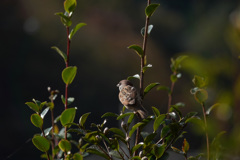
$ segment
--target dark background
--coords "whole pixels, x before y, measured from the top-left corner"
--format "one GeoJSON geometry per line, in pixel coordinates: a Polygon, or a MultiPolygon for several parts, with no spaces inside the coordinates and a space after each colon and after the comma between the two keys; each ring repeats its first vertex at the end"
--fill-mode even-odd
{"type": "MultiPolygon", "coordinates": [[[[146,84],[157,81],[164,85],[170,85],[169,77],[171,73],[169,66],[171,57],[185,54],[189,56],[184,65],[182,71],[183,76],[175,86],[173,103],[184,102],[187,106],[183,109],[184,113],[197,110],[201,113],[200,107],[195,101],[189,91],[193,86],[191,80],[195,74],[209,77],[209,98],[207,102],[208,107],[217,102],[224,104],[215,110],[209,121],[212,126],[211,139],[221,130],[227,130],[227,147],[231,146],[232,156],[239,156],[240,128],[239,124],[240,84],[239,68],[240,34],[240,3],[236,0],[161,0],[153,1],[161,4],[149,23],[154,25],[147,48],[148,62],[153,64],[153,68],[148,70],[146,74],[146,84]]],[[[40,152],[33,146],[31,142],[25,143],[31,137],[40,131],[30,123],[30,116],[33,112],[24,104],[33,98],[43,101],[48,100],[48,95],[47,87],[60,90],[60,95],[64,93],[64,84],[61,78],[61,73],[65,66],[61,57],[52,50],[50,46],[57,46],[63,50],[66,50],[66,31],[59,19],[54,13],[63,11],[63,0],[0,0],[1,12],[0,29],[1,33],[0,52],[0,65],[1,73],[0,84],[1,110],[0,114],[1,126],[0,159],[6,159],[7,156],[11,155],[9,159],[38,159],[40,152]]],[[[119,81],[140,72],[140,61],[137,55],[131,50],[126,48],[132,44],[142,45],[142,38],[140,31],[145,21],[144,9],[146,5],[146,0],[108,0],[102,1],[84,0],[78,0],[78,5],[73,17],[73,26],[82,21],[88,24],[74,36],[71,45],[70,65],[78,66],[78,72],[74,81],[70,86],[70,96],[75,97],[74,106],[78,107],[77,119],[86,112],[91,112],[89,122],[101,123],[101,115],[107,112],[119,112],[120,105],[117,97],[118,93],[116,85],[119,81]]],[[[151,112],[151,106],[157,107],[164,113],[167,109],[167,94],[162,91],[152,91],[145,99],[145,106],[151,112]]],[[[193,149],[201,149],[204,144],[201,133],[192,135],[190,130],[186,137],[190,139],[190,145],[193,149]]],[[[59,96],[56,101],[55,114],[59,115],[64,109],[59,96]]],[[[45,127],[50,126],[47,121],[45,127]]],[[[137,87],[137,81],[133,81],[137,87]]]]}

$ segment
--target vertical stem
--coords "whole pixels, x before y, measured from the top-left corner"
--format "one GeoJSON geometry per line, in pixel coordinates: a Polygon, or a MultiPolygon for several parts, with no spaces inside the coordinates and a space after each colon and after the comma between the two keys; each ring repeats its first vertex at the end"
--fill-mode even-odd
{"type": "MultiPolygon", "coordinates": [[[[67,56],[66,65],[66,69],[69,65],[69,61],[70,47],[69,31],[69,27],[66,27],[67,33],[67,56]]],[[[65,111],[68,107],[67,105],[68,101],[68,84],[66,84],[65,89],[65,111]]],[[[65,127],[65,139],[67,139],[67,127],[65,127]]]]}
{"type": "Polygon", "coordinates": [[[205,129],[206,139],[207,153],[207,160],[210,160],[210,154],[209,141],[208,132],[207,119],[206,115],[205,106],[203,102],[202,104],[202,108],[204,119],[205,129]]]}
{"type": "MultiPolygon", "coordinates": [[[[53,160],[55,156],[54,153],[55,143],[54,130],[54,116],[53,109],[51,109],[51,114],[52,128],[52,158],[53,160]]],[[[53,100],[51,98],[51,100],[53,104],[53,100]]]]}
{"type": "Polygon", "coordinates": [[[169,97],[168,102],[168,112],[167,110],[168,114],[171,106],[172,100],[172,94],[175,83],[173,82],[172,81],[170,92],[168,95],[168,99],[169,97]]]}

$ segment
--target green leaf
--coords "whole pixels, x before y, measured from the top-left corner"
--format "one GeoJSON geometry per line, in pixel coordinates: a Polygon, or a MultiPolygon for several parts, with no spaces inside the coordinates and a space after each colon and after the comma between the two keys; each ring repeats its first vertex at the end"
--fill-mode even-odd
{"type": "Polygon", "coordinates": [[[70,108],[65,110],[64,110],[61,115],[60,120],[60,121],[63,126],[67,126],[67,124],[72,123],[74,120],[76,112],[76,109],[74,108],[70,108]]]}
{"type": "Polygon", "coordinates": [[[140,46],[136,45],[132,45],[127,48],[132,49],[142,58],[143,56],[143,50],[140,46]]]}
{"type": "Polygon", "coordinates": [[[161,138],[164,138],[166,135],[167,137],[167,135],[170,131],[170,127],[167,125],[163,127],[161,131],[161,138]]]}
{"type": "Polygon", "coordinates": [[[70,13],[74,11],[76,7],[77,4],[76,0],[65,0],[64,4],[64,8],[66,12],[70,13]]]}
{"type": "Polygon", "coordinates": [[[110,117],[118,117],[119,115],[115,113],[109,112],[105,113],[105,114],[101,116],[101,118],[110,117]]]}
{"type": "Polygon", "coordinates": [[[157,133],[151,133],[153,134],[149,134],[144,140],[144,143],[147,144],[151,143],[155,137],[156,137],[157,133]]]}
{"type": "MultiPolygon", "coordinates": [[[[148,28],[147,34],[149,35],[151,32],[153,28],[153,25],[149,25],[148,28]]],[[[144,36],[145,32],[145,28],[144,26],[141,30],[141,35],[144,36]]]]}
{"type": "Polygon", "coordinates": [[[215,136],[211,144],[213,148],[214,147],[215,148],[220,146],[220,139],[225,133],[226,135],[226,131],[221,131],[223,132],[218,133],[216,137],[215,136]]]}
{"type": "Polygon", "coordinates": [[[74,67],[70,66],[70,67],[65,68],[62,73],[62,78],[65,84],[69,84],[67,85],[71,84],[75,77],[77,72],[77,68],[75,65],[74,67]]]}
{"type": "Polygon", "coordinates": [[[142,122],[138,122],[140,123],[135,124],[131,129],[129,132],[129,137],[131,137],[133,133],[134,133],[136,129],[142,125],[144,125],[144,123],[142,122]]]}
{"type": "Polygon", "coordinates": [[[156,158],[158,158],[162,157],[165,151],[166,145],[162,145],[158,146],[159,145],[154,145],[154,149],[153,147],[154,151],[154,156],[155,154],[156,158]]]}
{"type": "Polygon", "coordinates": [[[211,111],[215,108],[220,106],[222,104],[219,103],[217,103],[213,105],[206,111],[207,116],[208,115],[209,115],[211,111]]]}
{"type": "Polygon", "coordinates": [[[190,123],[188,122],[195,124],[199,126],[203,129],[205,129],[205,126],[203,121],[198,117],[190,117],[192,118],[188,118],[185,122],[186,123],[190,123]]]}
{"type": "Polygon", "coordinates": [[[84,127],[84,125],[88,117],[91,113],[92,112],[89,112],[84,114],[80,117],[79,121],[79,125],[82,127],[84,127]]]}
{"type": "Polygon", "coordinates": [[[70,17],[68,17],[61,12],[57,13],[54,14],[60,16],[62,22],[65,26],[70,27],[72,24],[72,20],[71,22],[70,17]]]}
{"type": "Polygon", "coordinates": [[[121,136],[121,137],[125,138],[125,134],[124,133],[121,129],[117,128],[111,128],[108,130],[116,134],[121,136]]]}
{"type": "Polygon", "coordinates": [[[164,90],[168,92],[169,95],[171,92],[170,88],[166,86],[159,86],[158,88],[157,86],[157,90],[164,90]]]}
{"type": "Polygon", "coordinates": [[[133,112],[128,112],[126,113],[125,113],[117,117],[117,120],[123,119],[123,118],[131,115],[132,113],[133,112]]]}
{"type": "Polygon", "coordinates": [[[142,143],[141,141],[140,143],[132,147],[131,152],[132,153],[139,149],[140,147],[144,145],[143,141],[142,143]]]}
{"type": "Polygon", "coordinates": [[[50,146],[50,142],[44,137],[37,135],[33,137],[32,140],[32,141],[36,148],[37,148],[41,151],[43,152],[47,152],[49,150],[50,146]]]}
{"type": "Polygon", "coordinates": [[[73,156],[73,160],[83,160],[83,156],[80,154],[79,153],[75,153],[73,156]]]}
{"type": "Polygon", "coordinates": [[[67,60],[67,55],[57,47],[55,46],[51,47],[51,49],[55,50],[63,59],[65,63],[67,60]]]}
{"type": "Polygon", "coordinates": [[[170,77],[172,83],[175,83],[177,80],[177,76],[174,74],[173,73],[170,77]]]}
{"type": "Polygon", "coordinates": [[[156,117],[160,116],[160,112],[156,107],[152,107],[153,112],[156,117]]]}
{"type": "Polygon", "coordinates": [[[207,85],[208,81],[208,79],[200,76],[195,75],[192,81],[196,87],[201,88],[205,87],[207,85]]]}
{"type": "Polygon", "coordinates": [[[44,109],[41,114],[41,118],[44,119],[45,116],[48,112],[50,108],[48,107],[44,109]]]}
{"type": "Polygon", "coordinates": [[[157,130],[164,120],[166,116],[163,114],[161,115],[160,115],[155,119],[153,127],[155,133],[157,130]]]}
{"type": "Polygon", "coordinates": [[[130,76],[128,77],[127,80],[136,79],[140,80],[140,78],[139,74],[134,74],[136,75],[130,76]]]}
{"type": "Polygon", "coordinates": [[[144,74],[147,69],[152,67],[152,64],[148,64],[148,65],[143,67],[143,72],[144,74]]]}
{"type": "Polygon", "coordinates": [[[186,154],[188,152],[189,148],[189,144],[186,139],[186,137],[183,142],[182,151],[186,154]]]}
{"type": "Polygon", "coordinates": [[[43,121],[43,120],[40,115],[36,114],[32,114],[31,117],[31,121],[33,125],[41,129],[42,129],[43,121]]]}
{"type": "Polygon", "coordinates": [[[38,113],[39,112],[39,108],[35,103],[31,102],[27,102],[24,104],[28,105],[29,108],[38,113]]]}
{"type": "Polygon", "coordinates": [[[208,99],[208,92],[207,91],[203,89],[199,89],[194,95],[194,96],[196,100],[197,101],[202,104],[203,103],[208,99]]]}
{"type": "Polygon", "coordinates": [[[110,159],[107,155],[102,152],[100,152],[100,151],[96,149],[88,148],[86,151],[86,152],[100,156],[108,160],[110,160],[110,159]]]}
{"type": "Polygon", "coordinates": [[[175,152],[180,154],[184,154],[182,151],[175,147],[171,146],[171,149],[175,152]]]}
{"type": "Polygon", "coordinates": [[[120,152],[115,151],[117,150],[113,150],[109,152],[109,156],[110,154],[113,158],[114,157],[118,159],[121,159],[120,152]]]}
{"type": "Polygon", "coordinates": [[[135,114],[133,113],[129,116],[127,124],[130,125],[132,121],[134,118],[135,114]]]}
{"type": "Polygon", "coordinates": [[[178,57],[175,59],[175,64],[174,65],[176,69],[176,70],[180,68],[180,65],[184,59],[185,61],[185,59],[189,57],[185,55],[183,55],[178,57]]]}
{"type": "Polygon", "coordinates": [[[71,151],[71,144],[68,140],[62,139],[58,144],[59,147],[62,151],[66,153],[66,152],[71,151]]]}
{"type": "Polygon", "coordinates": [[[144,90],[144,96],[153,88],[160,84],[161,83],[155,82],[157,83],[152,83],[147,86],[144,90]]]}
{"type": "Polygon", "coordinates": [[[145,10],[145,13],[147,17],[151,17],[155,11],[159,6],[161,4],[153,4],[155,3],[148,5],[145,10]]]}
{"type": "Polygon", "coordinates": [[[81,27],[86,26],[86,23],[81,23],[77,24],[74,28],[75,29],[72,29],[69,35],[69,36],[70,41],[75,34],[81,27]]]}

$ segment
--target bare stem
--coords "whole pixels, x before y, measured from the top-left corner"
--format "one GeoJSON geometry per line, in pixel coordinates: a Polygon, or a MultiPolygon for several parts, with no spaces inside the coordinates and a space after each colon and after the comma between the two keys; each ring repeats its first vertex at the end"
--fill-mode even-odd
{"type": "Polygon", "coordinates": [[[202,108],[204,119],[205,129],[206,139],[207,153],[207,160],[210,160],[210,152],[209,143],[208,130],[207,121],[207,117],[205,109],[205,105],[206,104],[202,103],[202,108]]]}
{"type": "MultiPolygon", "coordinates": [[[[66,27],[67,33],[67,56],[66,65],[66,69],[69,65],[69,61],[70,47],[69,31],[69,27],[66,27]]],[[[67,105],[68,101],[68,84],[66,84],[65,89],[65,111],[68,107],[68,103],[67,105]]],[[[65,139],[67,139],[67,127],[65,127],[65,139]]]]}

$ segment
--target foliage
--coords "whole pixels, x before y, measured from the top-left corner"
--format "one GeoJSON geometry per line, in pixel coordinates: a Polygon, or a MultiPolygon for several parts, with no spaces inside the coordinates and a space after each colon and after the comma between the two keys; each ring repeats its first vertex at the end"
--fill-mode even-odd
{"type": "Polygon", "coordinates": [[[134,50],[140,58],[141,64],[140,75],[136,74],[127,78],[129,80],[134,78],[140,81],[140,95],[143,102],[145,97],[153,88],[157,87],[157,90],[166,90],[168,95],[168,109],[167,113],[161,113],[157,107],[152,107],[153,115],[150,115],[144,119],[139,118],[138,113],[128,112],[124,106],[120,114],[109,112],[102,115],[103,122],[99,124],[93,123],[89,126],[85,125],[91,113],[85,113],[79,118],[78,123],[75,122],[76,114],[76,108],[68,108],[75,99],[72,97],[68,97],[68,88],[75,78],[77,71],[77,66],[69,66],[70,42],[78,30],[87,24],[79,23],[73,28],[71,32],[69,30],[72,25],[71,19],[77,6],[77,0],[64,0],[64,12],[56,13],[60,18],[67,31],[67,51],[65,53],[56,46],[52,47],[63,59],[66,66],[62,73],[62,79],[65,84],[65,96],[60,96],[64,105],[64,109],[61,114],[55,118],[53,112],[55,108],[54,102],[59,92],[48,88],[50,94],[49,101],[40,102],[40,101],[33,99],[33,102],[26,102],[27,106],[34,111],[30,118],[33,125],[40,129],[41,133],[35,135],[32,139],[33,144],[43,153],[42,157],[51,160],[56,159],[77,160],[81,160],[90,154],[94,154],[109,160],[116,159],[137,159],[141,160],[146,159],[157,159],[164,160],[169,158],[169,149],[181,155],[186,159],[193,160],[197,160],[204,156],[209,160],[210,158],[217,159],[221,156],[220,138],[226,132],[220,132],[213,140],[211,144],[212,149],[210,154],[210,146],[208,132],[207,117],[213,109],[219,105],[218,103],[213,105],[206,110],[205,102],[208,100],[208,93],[206,88],[208,80],[204,77],[198,76],[194,76],[193,80],[194,88],[190,91],[194,96],[195,100],[202,106],[204,120],[201,119],[197,112],[182,113],[181,108],[186,106],[181,102],[172,105],[173,91],[176,83],[181,76],[180,70],[181,64],[188,56],[183,55],[176,58],[172,58],[170,67],[172,72],[170,77],[171,87],[165,86],[157,82],[151,83],[144,87],[144,75],[148,69],[153,66],[147,63],[146,49],[148,36],[153,28],[153,25],[149,25],[149,21],[160,4],[152,4],[148,1],[145,11],[146,21],[145,26],[140,30],[143,37],[143,46],[135,45],[131,45],[127,48],[134,50]],[[190,143],[184,138],[181,149],[174,147],[175,142],[184,137],[185,129],[191,123],[201,128],[205,132],[206,138],[207,153],[189,157],[188,153],[190,149],[190,143]],[[44,128],[45,116],[50,110],[52,121],[52,126],[48,128],[44,128]],[[114,120],[120,123],[120,127],[113,127],[109,128],[107,124],[108,120],[114,120]],[[145,131],[146,126],[150,126],[153,129],[145,131]],[[77,139],[72,138],[74,134],[77,139]]]}

